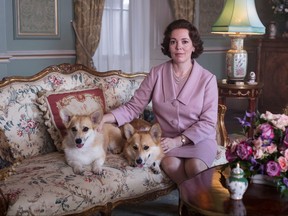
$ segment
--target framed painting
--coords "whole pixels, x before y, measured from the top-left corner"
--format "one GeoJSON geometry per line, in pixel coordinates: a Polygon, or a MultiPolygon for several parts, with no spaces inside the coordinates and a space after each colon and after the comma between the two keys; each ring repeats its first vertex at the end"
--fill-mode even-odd
{"type": "Polygon", "coordinates": [[[59,36],[58,0],[14,0],[14,13],[15,23],[14,21],[15,29],[15,37],[20,39],[21,38],[59,38],[60,34],[59,36]]]}

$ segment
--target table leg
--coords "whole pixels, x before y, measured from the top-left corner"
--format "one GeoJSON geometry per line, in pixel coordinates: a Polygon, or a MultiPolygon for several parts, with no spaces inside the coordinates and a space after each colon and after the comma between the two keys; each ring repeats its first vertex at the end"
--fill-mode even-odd
{"type": "MultiPolygon", "coordinates": [[[[254,98],[249,98],[249,102],[248,109],[249,113],[255,113],[256,111],[256,99],[254,98]]],[[[254,131],[252,125],[251,126],[248,132],[248,136],[249,138],[253,137],[254,131]]],[[[250,121],[251,125],[252,124],[253,118],[252,118],[248,120],[250,121]]]]}

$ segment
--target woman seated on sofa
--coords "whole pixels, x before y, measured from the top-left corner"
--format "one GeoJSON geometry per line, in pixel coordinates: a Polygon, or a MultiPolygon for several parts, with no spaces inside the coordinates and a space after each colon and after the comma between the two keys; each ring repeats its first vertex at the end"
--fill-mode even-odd
{"type": "Polygon", "coordinates": [[[162,50],[163,54],[169,56],[170,60],[152,68],[130,101],[116,109],[104,115],[99,127],[100,131],[104,122],[116,123],[120,126],[138,117],[143,111],[151,100],[155,119],[160,125],[162,129],[162,136],[161,145],[166,155],[160,164],[165,172],[175,183],[179,184],[211,166],[216,155],[217,144],[216,139],[216,131],[218,100],[218,93],[216,76],[198,64],[195,59],[203,52],[203,43],[196,27],[186,20],[181,19],[174,21],[168,25],[164,33],[164,38],[162,44],[162,50]]]}

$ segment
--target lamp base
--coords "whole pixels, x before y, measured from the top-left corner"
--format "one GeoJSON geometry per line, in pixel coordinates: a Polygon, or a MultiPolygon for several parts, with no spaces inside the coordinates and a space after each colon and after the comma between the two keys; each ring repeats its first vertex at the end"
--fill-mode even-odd
{"type": "Polygon", "coordinates": [[[229,82],[234,83],[239,82],[243,82],[246,76],[247,68],[247,55],[248,57],[246,50],[243,49],[244,35],[230,35],[231,39],[231,49],[227,51],[226,56],[226,71],[228,79],[228,84],[229,82]]]}

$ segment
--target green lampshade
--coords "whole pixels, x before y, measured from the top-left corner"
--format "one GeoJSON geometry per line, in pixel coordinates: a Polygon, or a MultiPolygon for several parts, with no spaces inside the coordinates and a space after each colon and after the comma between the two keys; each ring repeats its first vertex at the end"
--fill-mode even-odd
{"type": "Polygon", "coordinates": [[[265,34],[265,28],[258,16],[256,9],[254,0],[226,0],[225,5],[218,19],[212,27],[212,33],[221,34],[242,34],[246,35],[251,34],[265,34]]]}

